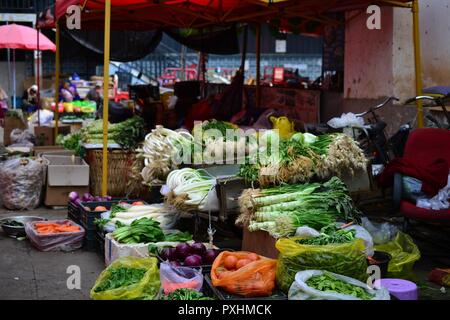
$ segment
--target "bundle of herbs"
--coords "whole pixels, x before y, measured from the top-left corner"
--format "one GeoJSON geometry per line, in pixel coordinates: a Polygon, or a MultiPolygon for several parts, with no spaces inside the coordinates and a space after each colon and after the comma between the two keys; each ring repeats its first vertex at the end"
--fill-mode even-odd
{"type": "Polygon", "coordinates": [[[338,177],[334,177],[323,184],[315,183],[309,184],[287,185],[265,189],[248,189],[243,192],[239,200],[241,214],[236,221],[237,224],[244,225],[248,225],[249,231],[253,231],[262,230],[268,232],[276,238],[292,236],[298,227],[303,226],[308,226],[315,229],[320,229],[338,220],[349,221],[359,220],[360,212],[355,207],[351,198],[343,182],[338,177]]]}

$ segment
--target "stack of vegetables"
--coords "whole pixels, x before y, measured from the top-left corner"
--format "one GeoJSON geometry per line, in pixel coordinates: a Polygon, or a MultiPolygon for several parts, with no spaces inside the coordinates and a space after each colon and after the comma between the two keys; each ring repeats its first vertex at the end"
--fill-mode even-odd
{"type": "Polygon", "coordinates": [[[207,172],[201,169],[183,168],[185,169],[175,170],[170,173],[167,178],[166,184],[168,188],[169,192],[166,199],[169,204],[180,210],[187,211],[198,210],[202,210],[205,206],[207,202],[207,198],[210,191],[214,187],[216,182],[214,178],[210,176],[207,172]]]}
{"type": "Polygon", "coordinates": [[[248,225],[248,231],[254,231],[261,230],[269,232],[274,238],[287,237],[294,235],[298,227],[304,226],[308,226],[315,229],[319,229],[337,220],[349,221],[358,220],[360,213],[355,207],[351,198],[343,182],[338,177],[334,177],[322,184],[317,183],[309,184],[284,185],[265,189],[245,189],[239,199],[241,214],[236,221],[237,224],[248,225]]]}
{"type": "Polygon", "coordinates": [[[249,182],[253,183],[257,182],[262,187],[287,183],[298,183],[309,182],[312,178],[327,179],[334,175],[341,176],[348,172],[352,174],[357,170],[366,168],[367,161],[363,152],[352,138],[343,134],[332,134],[317,136],[307,133],[296,133],[289,139],[281,139],[275,131],[268,130],[260,138],[260,145],[259,152],[248,158],[246,163],[241,165],[239,174],[249,182]],[[280,148],[270,148],[276,143],[280,148]]]}
{"type": "Polygon", "coordinates": [[[159,222],[151,218],[144,217],[132,221],[130,225],[123,225],[118,222],[118,227],[112,234],[113,238],[120,243],[130,244],[141,243],[155,243],[164,241],[169,242],[175,242],[192,240],[192,236],[188,232],[182,233],[183,232],[173,233],[165,233],[160,226],[159,222]]]}
{"type": "Polygon", "coordinates": [[[193,157],[194,163],[216,163],[221,164],[226,162],[231,163],[235,163],[235,160],[242,157],[243,158],[247,155],[257,150],[258,146],[256,140],[256,136],[252,135],[247,135],[235,125],[227,122],[219,121],[212,119],[196,125],[193,129],[192,133],[197,145],[203,146],[197,150],[193,149],[193,157]]]}
{"type": "Polygon", "coordinates": [[[186,156],[190,162],[191,157],[190,153],[192,146],[193,138],[189,132],[181,130],[182,131],[173,131],[162,126],[159,125],[146,136],[142,148],[137,150],[139,157],[144,159],[145,166],[142,171],[141,174],[144,184],[149,185],[163,183],[170,172],[178,168],[178,163],[179,165],[186,156]],[[185,149],[189,151],[189,154],[184,154],[185,149]]]}
{"type": "Polygon", "coordinates": [[[169,261],[172,265],[177,266],[186,266],[193,267],[205,265],[212,265],[219,252],[214,249],[207,249],[205,245],[201,242],[197,242],[190,244],[185,242],[179,244],[175,247],[162,248],[158,253],[161,260],[165,261],[169,261]]]}
{"type": "Polygon", "coordinates": [[[296,237],[279,239],[276,244],[276,247],[280,253],[277,266],[277,284],[283,291],[287,292],[294,281],[297,272],[307,270],[324,270],[354,278],[364,282],[367,278],[367,263],[366,256],[364,252],[365,248],[364,240],[356,237],[356,231],[351,229],[346,229],[342,227],[338,227],[333,223],[321,229],[318,236],[307,238],[296,237]]]}
{"type": "MultiPolygon", "coordinates": [[[[108,125],[108,143],[117,143],[122,147],[127,149],[136,147],[143,137],[144,121],[140,116],[135,116],[131,118],[119,123],[108,125]]],[[[82,142],[88,144],[99,144],[103,143],[103,122],[100,118],[99,120],[94,121],[87,126],[81,129],[82,142]]]]}

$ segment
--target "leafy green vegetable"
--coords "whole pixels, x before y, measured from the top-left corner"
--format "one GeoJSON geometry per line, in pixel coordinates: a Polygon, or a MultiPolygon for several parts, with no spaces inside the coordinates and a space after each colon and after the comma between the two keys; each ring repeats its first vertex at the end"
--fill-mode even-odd
{"type": "Polygon", "coordinates": [[[111,234],[118,242],[123,243],[131,244],[132,243],[146,243],[157,242],[165,240],[165,235],[160,227],[160,223],[150,218],[142,218],[133,221],[130,226],[124,226],[117,229],[111,234]]]}
{"type": "Polygon", "coordinates": [[[166,296],[163,296],[161,300],[215,300],[213,299],[205,296],[201,293],[193,289],[181,288],[182,289],[177,289],[170,293],[166,296]]]}
{"type": "Polygon", "coordinates": [[[181,232],[177,233],[174,233],[166,235],[164,241],[171,242],[184,242],[189,241],[193,239],[192,235],[188,232],[181,232]]]}
{"type": "Polygon", "coordinates": [[[94,292],[100,292],[119,288],[128,286],[139,282],[144,276],[147,270],[143,268],[130,268],[120,267],[118,268],[112,268],[109,270],[109,274],[107,278],[95,288],[94,292]]]}
{"type": "Polygon", "coordinates": [[[241,214],[236,222],[244,225],[249,222],[249,231],[263,230],[268,232],[273,236],[277,238],[290,236],[294,234],[297,228],[301,226],[308,226],[315,229],[319,229],[330,224],[338,219],[346,221],[358,221],[361,213],[354,205],[345,185],[339,178],[334,177],[325,183],[283,185],[266,189],[249,189],[245,190],[239,200],[241,210],[241,214]]]}
{"type": "Polygon", "coordinates": [[[322,275],[314,276],[310,278],[305,283],[310,287],[320,291],[327,292],[335,292],[340,294],[351,295],[357,298],[364,300],[371,300],[375,296],[369,293],[361,287],[353,285],[336,278],[328,272],[324,272],[322,275]]]}
{"type": "Polygon", "coordinates": [[[135,148],[138,144],[143,138],[144,122],[143,117],[135,116],[123,122],[117,124],[115,132],[112,137],[120,146],[126,149],[135,148]]]}
{"type": "Polygon", "coordinates": [[[282,248],[277,244],[277,248],[280,252],[277,267],[277,284],[283,291],[287,292],[294,281],[297,272],[305,270],[324,270],[354,278],[364,282],[367,278],[367,263],[365,254],[357,243],[360,243],[361,239],[357,239],[350,243],[322,245],[302,245],[293,240],[282,239],[293,244],[282,248]]]}
{"type": "Polygon", "coordinates": [[[313,238],[296,240],[296,242],[300,244],[313,245],[323,245],[334,244],[347,243],[351,242],[355,239],[356,231],[352,230],[338,229],[335,224],[332,224],[323,228],[321,231],[321,235],[313,238]]]}
{"type": "Polygon", "coordinates": [[[222,121],[218,121],[218,120],[213,119],[211,120],[210,120],[206,123],[202,125],[202,130],[205,131],[209,130],[210,129],[215,129],[220,131],[223,137],[226,137],[226,130],[229,129],[234,129],[234,127],[230,124],[226,123],[222,121]]]}
{"type": "Polygon", "coordinates": [[[9,219],[5,220],[2,220],[0,224],[3,225],[15,227],[23,227],[24,225],[23,223],[15,220],[9,219]]]}
{"type": "Polygon", "coordinates": [[[75,155],[79,156],[83,156],[84,150],[82,147],[82,143],[81,142],[82,136],[81,132],[76,132],[64,136],[59,134],[56,140],[57,145],[61,145],[62,146],[66,149],[74,151],[75,155]]]}

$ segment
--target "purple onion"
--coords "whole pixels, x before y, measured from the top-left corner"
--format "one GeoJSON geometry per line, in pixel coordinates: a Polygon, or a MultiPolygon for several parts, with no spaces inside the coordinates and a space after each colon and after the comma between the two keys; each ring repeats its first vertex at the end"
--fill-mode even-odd
{"type": "Polygon", "coordinates": [[[68,196],[70,201],[73,202],[75,202],[79,197],[78,193],[74,191],[73,191],[71,192],[70,192],[68,196]]]}

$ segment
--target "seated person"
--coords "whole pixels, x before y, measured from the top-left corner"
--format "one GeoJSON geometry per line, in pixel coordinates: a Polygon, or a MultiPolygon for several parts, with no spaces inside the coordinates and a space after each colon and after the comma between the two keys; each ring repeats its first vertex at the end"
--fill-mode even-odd
{"type": "Polygon", "coordinates": [[[70,102],[74,101],[74,98],[73,89],[71,89],[71,86],[69,82],[65,82],[61,88],[60,91],[60,100],[64,102],[70,102]]]}
{"type": "Polygon", "coordinates": [[[95,101],[97,105],[98,109],[101,105],[102,101],[102,97],[101,93],[102,89],[101,86],[97,85],[89,91],[85,99],[86,100],[91,101],[95,101]]]}
{"type": "Polygon", "coordinates": [[[32,85],[31,87],[24,91],[22,98],[22,102],[23,102],[22,108],[23,112],[34,112],[37,108],[38,103],[37,96],[38,86],[36,85],[32,85]]]}

